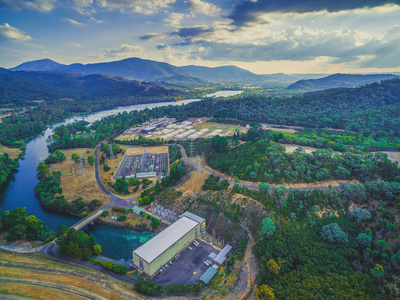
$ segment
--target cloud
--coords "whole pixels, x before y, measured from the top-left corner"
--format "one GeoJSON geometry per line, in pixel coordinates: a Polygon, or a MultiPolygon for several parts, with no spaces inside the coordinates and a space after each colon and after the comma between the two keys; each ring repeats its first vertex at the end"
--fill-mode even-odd
{"type": "Polygon", "coordinates": [[[99,20],[94,18],[95,17],[90,17],[91,22],[97,23],[97,24],[105,22],[103,20],[99,20]]]}
{"type": "Polygon", "coordinates": [[[116,49],[104,49],[105,54],[103,55],[109,57],[114,57],[129,56],[137,53],[143,51],[143,48],[139,46],[136,45],[122,44],[120,48],[116,49]]]}
{"type": "Polygon", "coordinates": [[[208,60],[253,62],[262,61],[312,61],[319,57],[336,64],[344,63],[355,66],[381,68],[392,68],[400,66],[400,57],[397,52],[400,47],[400,26],[396,26],[391,29],[383,36],[369,34],[365,32],[346,28],[331,30],[312,29],[306,26],[292,26],[278,30],[269,30],[267,25],[251,28],[244,28],[237,30],[228,23],[217,22],[212,26],[200,26],[180,28],[169,35],[179,41],[175,46],[189,47],[187,51],[192,59],[199,59],[208,60]]]}
{"type": "Polygon", "coordinates": [[[158,44],[157,46],[156,44],[156,49],[161,50],[162,50],[170,48],[170,47],[164,44],[158,44]]]}
{"type": "Polygon", "coordinates": [[[186,15],[182,13],[170,13],[168,18],[163,19],[164,22],[168,25],[175,28],[179,27],[182,21],[188,15],[186,15]]]}
{"type": "Polygon", "coordinates": [[[302,13],[322,11],[335,12],[347,10],[351,10],[361,8],[371,8],[391,4],[399,5],[399,0],[371,0],[367,1],[363,0],[307,0],[303,1],[295,0],[258,0],[252,1],[245,0],[235,6],[232,12],[228,18],[233,20],[234,25],[241,26],[245,26],[252,23],[258,23],[260,15],[267,13],[302,13]]]}
{"type": "Polygon", "coordinates": [[[214,16],[218,15],[221,9],[217,6],[208,2],[200,0],[189,0],[184,3],[189,7],[193,14],[199,13],[200,14],[204,14],[212,16],[214,16]]]}
{"type": "Polygon", "coordinates": [[[114,0],[73,0],[73,8],[80,13],[87,15],[102,11],[107,11],[118,10],[122,13],[128,13],[149,14],[154,14],[158,12],[162,9],[168,8],[171,4],[175,3],[176,0],[114,0]]]}
{"type": "Polygon", "coordinates": [[[85,24],[72,19],[66,18],[61,19],[68,22],[71,24],[79,26],[84,26],[85,24]]]}
{"type": "Polygon", "coordinates": [[[5,25],[0,25],[0,35],[1,37],[15,41],[20,41],[24,42],[28,41],[33,40],[31,36],[16,28],[11,26],[7,23],[3,24],[5,25]]]}
{"type": "Polygon", "coordinates": [[[358,59],[356,65],[366,68],[391,68],[400,66],[400,57],[398,51],[400,48],[400,26],[398,25],[387,31],[385,35],[381,38],[375,38],[360,46],[349,50],[343,53],[342,57],[334,61],[335,63],[346,62],[346,58],[358,59]]]}
{"type": "Polygon", "coordinates": [[[76,47],[82,47],[82,45],[78,43],[66,43],[64,44],[76,47]]]}
{"type": "Polygon", "coordinates": [[[42,12],[48,12],[52,11],[55,7],[57,0],[33,0],[29,1],[21,0],[0,0],[0,4],[2,4],[14,10],[18,10],[25,9],[34,10],[42,12]]]}
{"type": "Polygon", "coordinates": [[[139,38],[141,40],[145,41],[158,39],[162,39],[166,37],[167,35],[168,34],[160,33],[148,33],[144,35],[139,38]]]}

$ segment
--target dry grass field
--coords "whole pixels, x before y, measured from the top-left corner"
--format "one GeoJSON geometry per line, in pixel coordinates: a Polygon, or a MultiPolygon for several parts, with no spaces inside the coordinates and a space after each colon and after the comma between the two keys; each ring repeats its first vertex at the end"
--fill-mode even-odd
{"type": "Polygon", "coordinates": [[[89,268],[48,258],[37,254],[18,254],[3,252],[0,251],[0,295],[11,295],[36,299],[56,300],[87,299],[144,299],[144,297],[132,291],[131,287],[123,283],[116,280],[109,276],[89,268]]]}
{"type": "Polygon", "coordinates": [[[241,133],[245,133],[247,132],[247,128],[243,126],[230,124],[223,124],[211,122],[207,122],[211,119],[209,118],[202,118],[198,119],[189,119],[194,122],[195,122],[193,125],[194,129],[199,130],[203,129],[207,129],[211,130],[207,133],[210,133],[211,131],[219,129],[224,131],[219,135],[224,136],[229,135],[233,135],[233,134],[237,128],[241,133]],[[201,123],[197,123],[200,119],[201,123]]]}
{"type": "Polygon", "coordinates": [[[94,166],[89,166],[87,159],[88,155],[93,155],[93,149],[84,148],[74,149],[62,150],[66,157],[66,160],[60,164],[50,164],[50,171],[62,171],[62,177],[61,186],[63,190],[63,194],[67,200],[72,201],[79,197],[88,200],[98,199],[100,201],[104,204],[109,202],[110,198],[101,191],[97,185],[95,178],[94,166]],[[71,160],[71,155],[75,153],[82,156],[85,161],[85,166],[86,174],[81,174],[81,170],[80,165],[71,160]]]}
{"type": "MultiPolygon", "coordinates": [[[[157,153],[168,153],[168,147],[166,146],[157,146],[153,147],[146,147],[146,153],[152,154],[157,153]]],[[[125,154],[128,155],[139,155],[143,154],[144,150],[144,147],[133,147],[127,149],[125,154]]]]}
{"type": "Polygon", "coordinates": [[[6,146],[0,144],[0,153],[7,153],[11,159],[16,159],[22,151],[18,148],[10,148],[6,146]]]}

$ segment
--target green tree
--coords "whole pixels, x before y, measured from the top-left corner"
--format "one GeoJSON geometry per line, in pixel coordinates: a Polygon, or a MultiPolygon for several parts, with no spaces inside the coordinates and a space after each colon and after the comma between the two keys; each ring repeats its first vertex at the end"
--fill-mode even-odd
{"type": "Polygon", "coordinates": [[[340,244],[348,243],[348,235],[344,232],[342,230],[338,224],[336,223],[332,223],[330,224],[322,226],[322,230],[321,234],[324,240],[326,240],[331,243],[342,243],[340,244]]]}
{"type": "Polygon", "coordinates": [[[97,244],[93,246],[93,255],[97,256],[102,254],[102,249],[101,245],[97,244]]]}
{"type": "Polygon", "coordinates": [[[37,172],[37,178],[42,181],[45,181],[48,177],[50,174],[49,170],[49,166],[44,162],[40,162],[36,170],[37,172]]]}
{"type": "Polygon", "coordinates": [[[376,265],[372,270],[371,268],[371,273],[373,276],[379,280],[383,279],[384,277],[384,270],[382,265],[376,264],[376,265]]]}
{"type": "Polygon", "coordinates": [[[278,275],[280,270],[280,269],[279,265],[275,262],[276,261],[272,259],[267,262],[267,269],[272,273],[278,275]]]}
{"type": "Polygon", "coordinates": [[[264,218],[262,222],[262,232],[268,236],[269,237],[273,235],[276,230],[276,227],[272,219],[270,218],[264,218]]]}
{"type": "Polygon", "coordinates": [[[275,295],[272,288],[271,288],[267,285],[262,285],[257,289],[255,291],[255,299],[258,300],[273,300],[275,299],[275,295]]]}
{"type": "Polygon", "coordinates": [[[88,164],[91,166],[93,166],[95,162],[95,158],[92,156],[88,156],[87,161],[88,159],[88,164]]]}
{"type": "Polygon", "coordinates": [[[358,244],[363,248],[370,248],[371,246],[372,238],[371,234],[361,233],[356,238],[358,244]]]}

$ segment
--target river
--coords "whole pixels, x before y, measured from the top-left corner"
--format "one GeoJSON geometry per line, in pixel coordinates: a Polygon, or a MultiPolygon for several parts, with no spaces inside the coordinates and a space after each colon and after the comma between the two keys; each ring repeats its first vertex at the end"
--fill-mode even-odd
{"type": "MultiPolygon", "coordinates": [[[[78,220],[72,217],[46,211],[40,206],[39,202],[34,193],[34,187],[38,182],[36,175],[36,169],[39,163],[45,159],[49,154],[46,141],[49,136],[53,134],[53,129],[58,126],[68,124],[78,120],[85,120],[91,123],[104,117],[126,111],[128,112],[132,111],[169,105],[181,105],[196,101],[200,101],[202,99],[189,99],[177,102],[152,103],[119,107],[114,109],[97,112],[89,115],[72,117],[60,123],[54,124],[41,134],[34,137],[27,145],[26,153],[23,159],[20,160],[20,165],[17,172],[11,177],[5,187],[0,193],[0,207],[4,210],[12,210],[18,207],[25,207],[28,213],[36,216],[52,229],[56,231],[60,225],[64,224],[70,226],[78,220]]],[[[132,255],[132,250],[144,243],[154,235],[147,233],[142,233],[130,230],[110,227],[103,225],[96,225],[88,230],[94,234],[98,243],[103,245],[103,256],[109,257],[115,259],[130,259],[132,255]]]]}

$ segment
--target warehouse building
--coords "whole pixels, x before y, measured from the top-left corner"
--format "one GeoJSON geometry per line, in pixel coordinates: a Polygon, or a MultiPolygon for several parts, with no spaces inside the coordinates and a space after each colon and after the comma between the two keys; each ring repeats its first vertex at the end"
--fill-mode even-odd
{"type": "Polygon", "coordinates": [[[155,275],[157,271],[167,263],[177,254],[189,245],[196,237],[201,235],[203,228],[205,228],[205,219],[204,219],[193,214],[189,213],[191,217],[183,215],[174,223],[162,231],[140,247],[133,251],[133,262],[138,268],[140,270],[144,271],[147,275],[151,276],[155,275]]]}

